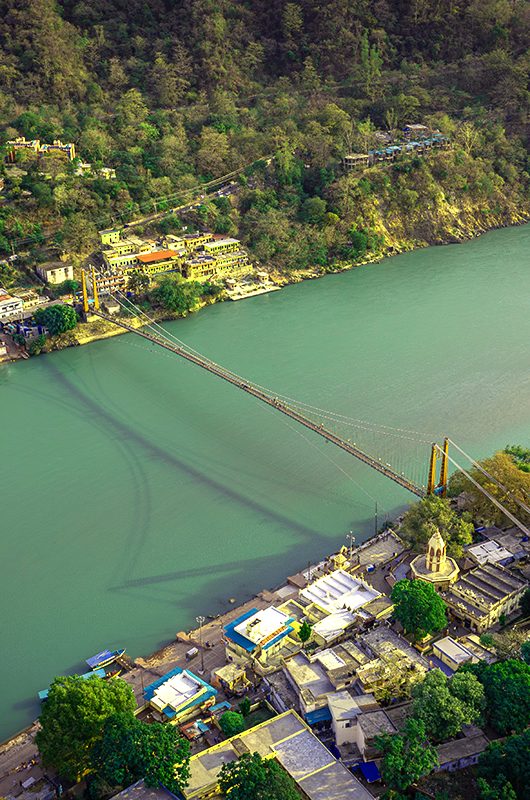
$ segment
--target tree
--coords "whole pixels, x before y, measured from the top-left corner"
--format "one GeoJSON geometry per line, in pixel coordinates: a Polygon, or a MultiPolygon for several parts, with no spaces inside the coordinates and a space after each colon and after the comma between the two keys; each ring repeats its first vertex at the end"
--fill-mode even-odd
{"type": "Polygon", "coordinates": [[[249,698],[245,696],[242,700],[239,706],[240,712],[244,718],[247,717],[250,712],[251,708],[251,703],[249,698]]]}
{"type": "Polygon", "coordinates": [[[311,637],[312,633],[312,628],[310,623],[306,620],[304,620],[301,625],[298,631],[298,635],[302,643],[305,645],[306,641],[307,643],[311,637]]]}
{"type": "Polygon", "coordinates": [[[148,289],[150,284],[150,280],[149,276],[143,273],[137,272],[139,273],[134,273],[130,276],[127,287],[129,290],[135,294],[145,294],[148,289]]]}
{"type": "Polygon", "coordinates": [[[179,792],[186,784],[189,777],[190,743],[180,735],[178,729],[172,726],[158,723],[147,724],[139,720],[129,713],[118,713],[108,718],[104,725],[102,737],[96,743],[91,753],[91,767],[98,781],[103,781],[111,787],[119,786],[126,787],[143,777],[148,786],[156,787],[161,784],[173,792],[179,792]]]}
{"type": "Polygon", "coordinates": [[[447,625],[446,610],[446,605],[442,598],[438,595],[432,585],[420,580],[412,580],[404,579],[396,583],[392,590],[391,598],[395,605],[394,614],[404,627],[405,631],[411,633],[416,640],[442,629],[447,625]]]}
{"type": "Polygon", "coordinates": [[[429,495],[411,506],[405,514],[400,529],[400,535],[416,550],[424,551],[427,543],[432,534],[432,525],[436,526],[446,543],[447,553],[450,557],[460,558],[463,554],[463,547],[472,542],[473,526],[472,522],[467,518],[458,516],[451,507],[448,500],[434,495],[429,495]]]}
{"type": "Polygon", "coordinates": [[[102,734],[105,721],[114,714],[120,712],[133,712],[136,706],[134,695],[130,686],[119,678],[109,681],[95,676],[86,681],[79,676],[56,677],[50,688],[47,701],[43,706],[40,718],[41,729],[36,736],[36,742],[45,765],[52,767],[62,776],[74,782],[90,768],[90,752],[102,734]]]}
{"type": "Polygon", "coordinates": [[[201,284],[193,281],[186,282],[178,275],[173,276],[166,276],[160,282],[150,293],[150,298],[154,304],[162,307],[167,310],[181,314],[190,311],[196,304],[202,289],[201,284]]]}
{"type": "Polygon", "coordinates": [[[425,727],[422,721],[411,717],[407,719],[401,733],[392,735],[386,734],[376,737],[375,744],[382,752],[381,772],[384,781],[391,790],[404,792],[420,778],[430,772],[438,763],[437,753],[426,737],[425,727]]]}
{"type": "Polygon", "coordinates": [[[238,712],[227,711],[220,716],[219,723],[223,732],[227,737],[231,737],[242,732],[245,728],[245,722],[242,714],[238,712]]]}
{"type": "Polygon", "coordinates": [[[243,755],[239,760],[224,764],[219,775],[218,782],[223,796],[228,797],[232,800],[300,800],[300,795],[293,779],[287,774],[276,760],[264,759],[257,753],[243,755]]]}
{"type": "Polygon", "coordinates": [[[322,225],[324,222],[326,214],[327,205],[326,201],[318,197],[311,197],[304,201],[300,210],[300,219],[304,222],[316,225],[322,225]]]}
{"type": "Polygon", "coordinates": [[[524,642],[521,646],[520,650],[521,652],[521,656],[523,660],[526,664],[530,665],[530,640],[524,642]]]}
{"type": "Polygon", "coordinates": [[[467,664],[462,667],[462,671],[473,673],[483,685],[486,699],[486,712],[489,723],[499,734],[505,735],[522,732],[530,723],[530,665],[519,659],[509,659],[493,664],[486,664],[482,662],[477,664],[467,664]]]}
{"type": "Polygon", "coordinates": [[[527,588],[522,596],[521,601],[521,611],[524,617],[530,616],[530,588],[527,588]]]}
{"type": "Polygon", "coordinates": [[[42,325],[47,328],[49,332],[52,336],[59,335],[73,329],[77,326],[77,316],[74,308],[70,306],[57,304],[36,311],[34,317],[37,324],[42,325]]]}
{"type": "MultiPolygon", "coordinates": [[[[506,509],[526,523],[530,525],[530,516],[523,511],[517,501],[527,504],[530,493],[530,473],[520,470],[514,456],[502,451],[496,453],[491,457],[478,462],[488,475],[483,474],[479,469],[474,467],[468,471],[471,477],[490,494],[498,500],[506,509]],[[505,488],[501,488],[489,475],[505,488]]],[[[449,482],[449,491],[452,496],[465,492],[464,501],[466,509],[472,513],[473,517],[489,524],[503,525],[506,521],[505,515],[478,489],[463,474],[457,472],[452,475],[449,482]]]]}
{"type": "Polygon", "coordinates": [[[511,800],[515,798],[519,800],[525,800],[528,796],[528,767],[530,763],[530,731],[526,731],[518,736],[512,736],[501,742],[492,742],[479,757],[478,773],[482,781],[481,789],[484,800],[511,800]]]}
{"type": "Polygon", "coordinates": [[[427,736],[435,741],[442,741],[456,736],[461,730],[463,726],[478,722],[485,707],[484,690],[478,679],[470,673],[456,673],[450,681],[440,669],[434,669],[427,674],[424,680],[413,688],[413,715],[424,723],[427,736]]]}

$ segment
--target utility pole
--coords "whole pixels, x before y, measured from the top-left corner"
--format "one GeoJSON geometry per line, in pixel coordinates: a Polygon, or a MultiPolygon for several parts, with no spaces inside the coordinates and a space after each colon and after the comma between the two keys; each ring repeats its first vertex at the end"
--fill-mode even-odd
{"type": "Polygon", "coordinates": [[[355,536],[353,535],[353,531],[350,530],[348,535],[347,533],[346,538],[350,542],[349,551],[349,555],[350,563],[352,562],[354,545],[355,541],[355,536]]]}
{"type": "Polygon", "coordinates": [[[204,674],[205,670],[204,663],[204,651],[202,641],[202,627],[205,621],[205,616],[196,616],[196,620],[199,626],[199,642],[201,654],[201,666],[200,675],[204,674]]]}

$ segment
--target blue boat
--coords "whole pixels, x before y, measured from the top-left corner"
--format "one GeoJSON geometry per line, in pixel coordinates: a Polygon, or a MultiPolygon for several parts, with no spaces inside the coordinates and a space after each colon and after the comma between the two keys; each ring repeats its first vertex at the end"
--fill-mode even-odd
{"type": "MultiPolygon", "coordinates": [[[[105,678],[106,674],[104,669],[97,669],[78,676],[85,680],[95,677],[105,678]]],[[[49,688],[38,692],[38,697],[41,702],[44,702],[48,697],[49,692],[49,688]]]]}
{"type": "Polygon", "coordinates": [[[125,649],[119,649],[113,651],[105,650],[86,660],[87,665],[93,670],[107,666],[113,663],[125,653],[125,649]]]}

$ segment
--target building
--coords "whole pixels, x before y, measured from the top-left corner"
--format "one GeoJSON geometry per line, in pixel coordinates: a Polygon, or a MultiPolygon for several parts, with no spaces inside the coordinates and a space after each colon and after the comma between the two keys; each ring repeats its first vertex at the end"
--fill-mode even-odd
{"type": "Polygon", "coordinates": [[[342,161],[342,165],[345,172],[351,172],[356,170],[361,167],[365,167],[369,166],[370,158],[368,154],[348,154],[344,156],[342,161]]]}
{"type": "Polygon", "coordinates": [[[356,670],[357,687],[365,693],[373,693],[377,700],[384,700],[399,697],[408,697],[414,684],[423,679],[428,669],[428,662],[406,640],[390,628],[386,626],[380,626],[360,635],[357,642],[371,654],[371,658],[356,670]]]}
{"type": "Polygon", "coordinates": [[[8,148],[7,161],[13,164],[16,160],[17,151],[28,151],[38,156],[44,156],[50,153],[59,153],[65,155],[71,162],[75,157],[75,145],[72,143],[63,143],[60,139],[53,140],[52,144],[41,143],[39,139],[31,140],[26,140],[25,137],[19,137],[13,140],[10,140],[6,143],[8,148]]]}
{"type": "Polygon", "coordinates": [[[139,254],[136,259],[139,270],[145,274],[152,275],[161,272],[171,271],[179,268],[182,260],[182,251],[178,251],[170,249],[165,249],[139,254]]]}
{"type": "Polygon", "coordinates": [[[275,607],[271,606],[259,611],[254,608],[227,624],[224,628],[227,660],[244,665],[249,664],[255,669],[262,674],[269,669],[277,668],[279,662],[277,658],[279,652],[290,646],[288,640],[294,629],[293,625],[294,619],[275,607]]]}
{"type": "Polygon", "coordinates": [[[9,355],[8,347],[6,342],[2,339],[0,339],[0,358],[3,358],[9,355]]]}
{"type": "Polygon", "coordinates": [[[305,653],[301,652],[285,660],[283,671],[288,681],[298,696],[298,705],[302,716],[309,725],[313,725],[331,720],[330,710],[328,704],[328,696],[334,693],[335,689],[328,677],[325,670],[318,660],[310,660],[305,653]]]}
{"type": "Polygon", "coordinates": [[[176,724],[188,719],[208,707],[214,705],[217,692],[214,688],[190,671],[177,667],[146,687],[144,693],[145,700],[153,710],[155,716],[161,721],[168,721],[172,724],[176,724]]]}
{"type": "Polygon", "coordinates": [[[73,280],[74,275],[73,266],[60,261],[58,262],[49,262],[37,265],[35,268],[37,275],[48,284],[57,285],[62,283],[66,280],[73,280]]]}
{"type": "Polygon", "coordinates": [[[225,694],[239,696],[243,695],[252,685],[247,677],[245,667],[230,662],[212,671],[210,678],[212,686],[224,692],[225,694]]]}
{"type": "Polygon", "coordinates": [[[404,126],[403,130],[404,136],[408,139],[423,139],[428,137],[431,133],[431,129],[427,126],[422,124],[409,124],[404,126]]]}
{"type": "Polygon", "coordinates": [[[187,251],[191,252],[203,247],[207,243],[214,241],[214,234],[207,232],[198,232],[198,231],[192,234],[184,234],[181,239],[184,246],[187,251]]]}
{"type": "Polygon", "coordinates": [[[4,322],[13,319],[20,319],[23,315],[23,302],[21,298],[8,294],[7,291],[0,287],[0,322],[4,322]]]}
{"type": "Polygon", "coordinates": [[[357,724],[357,720],[362,711],[355,699],[348,691],[342,691],[331,694],[328,700],[328,704],[331,720],[331,725],[335,740],[337,747],[355,742],[354,728],[357,724]]]}
{"type": "Polygon", "coordinates": [[[467,555],[471,558],[473,562],[480,565],[488,563],[506,566],[514,561],[514,554],[509,550],[502,546],[494,540],[490,540],[469,546],[466,551],[467,555]]]}
{"type": "Polygon", "coordinates": [[[100,238],[103,245],[115,244],[118,243],[121,237],[121,229],[117,228],[107,229],[99,231],[100,238]]]}
{"type": "Polygon", "coordinates": [[[217,780],[223,764],[233,762],[246,753],[257,753],[265,758],[275,758],[296,783],[302,796],[311,800],[373,800],[370,793],[327,749],[292,709],[281,714],[191,757],[190,762],[190,776],[188,784],[183,790],[184,800],[201,800],[215,796],[218,791],[217,780]]]}
{"type": "Polygon", "coordinates": [[[212,256],[202,255],[198,252],[195,256],[185,260],[182,266],[182,274],[185,278],[193,280],[201,280],[216,277],[217,271],[216,258],[212,256]]]}
{"type": "MultiPolygon", "coordinates": [[[[129,275],[122,272],[111,272],[107,273],[98,273],[97,278],[97,288],[100,293],[114,294],[116,292],[121,292],[125,291],[129,280],[129,275]]],[[[88,280],[91,289],[91,279],[89,275],[88,280]]]]}
{"type": "Polygon", "coordinates": [[[384,734],[393,734],[399,731],[384,710],[381,709],[361,714],[352,720],[350,736],[350,741],[356,745],[361,755],[365,761],[370,760],[379,754],[374,742],[377,736],[384,734]]]}
{"type": "Polygon", "coordinates": [[[444,637],[433,644],[433,655],[453,671],[456,671],[460,665],[470,662],[475,664],[480,660],[476,655],[461,642],[455,640],[451,637],[444,637]]]}
{"type": "Polygon", "coordinates": [[[435,771],[446,771],[453,772],[477,764],[480,755],[487,747],[490,742],[480,729],[476,728],[471,730],[471,735],[464,736],[464,738],[452,740],[437,747],[438,759],[438,764],[435,771]]]}
{"type": "Polygon", "coordinates": [[[240,244],[239,240],[231,238],[217,238],[212,241],[204,242],[203,249],[205,254],[214,256],[216,257],[222,254],[238,251],[240,248],[240,244]]]}
{"type": "Polygon", "coordinates": [[[460,620],[474,631],[478,633],[482,633],[499,621],[500,616],[508,616],[519,606],[521,598],[528,585],[525,581],[503,567],[493,564],[486,563],[477,567],[461,577],[448,591],[442,594],[452,616],[460,620]]]}
{"type": "Polygon", "coordinates": [[[179,800],[174,794],[161,785],[154,787],[147,786],[143,778],[112,797],[112,800],[179,800]]]}
{"type": "Polygon", "coordinates": [[[238,269],[241,269],[249,264],[249,258],[247,253],[243,251],[238,250],[225,253],[222,253],[215,256],[215,266],[217,273],[222,273],[229,270],[234,271],[238,269]]]}
{"type": "Polygon", "coordinates": [[[459,569],[456,561],[446,555],[446,546],[443,538],[437,529],[429,540],[426,554],[416,556],[411,563],[411,573],[413,578],[432,584],[437,591],[442,591],[446,590],[457,580],[459,573],[459,569]]]}
{"type": "Polygon", "coordinates": [[[389,616],[393,608],[391,601],[363,580],[357,578],[341,569],[337,569],[321,577],[300,591],[300,600],[306,603],[305,611],[307,616],[313,623],[313,638],[320,644],[331,644],[353,627],[365,625],[389,616]]]}

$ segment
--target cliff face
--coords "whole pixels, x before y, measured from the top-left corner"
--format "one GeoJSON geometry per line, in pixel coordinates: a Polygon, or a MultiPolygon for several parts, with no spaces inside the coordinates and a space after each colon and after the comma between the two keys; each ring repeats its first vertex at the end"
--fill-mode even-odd
{"type": "Polygon", "coordinates": [[[522,223],[530,219],[530,201],[527,188],[517,175],[507,180],[494,170],[488,161],[452,152],[437,154],[408,169],[403,165],[367,170],[365,175],[353,180],[358,185],[368,180],[372,187],[371,193],[356,204],[352,219],[354,226],[373,230],[383,239],[382,252],[398,252],[420,246],[454,242],[471,238],[489,229],[522,223]]]}

